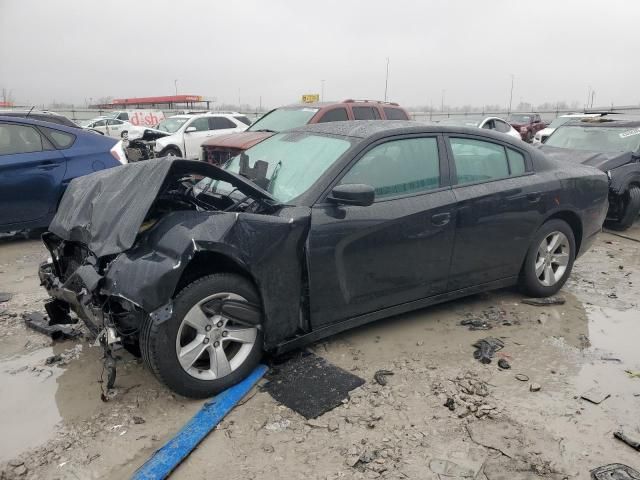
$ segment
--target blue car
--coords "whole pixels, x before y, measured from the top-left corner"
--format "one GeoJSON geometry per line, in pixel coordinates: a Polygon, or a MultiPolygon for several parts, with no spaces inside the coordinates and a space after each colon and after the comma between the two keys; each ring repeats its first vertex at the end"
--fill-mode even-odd
{"type": "Polygon", "coordinates": [[[72,179],[97,171],[126,164],[127,160],[121,142],[112,138],[53,123],[24,118],[0,116],[0,232],[46,228],[53,217],[66,187],[72,179]]]}

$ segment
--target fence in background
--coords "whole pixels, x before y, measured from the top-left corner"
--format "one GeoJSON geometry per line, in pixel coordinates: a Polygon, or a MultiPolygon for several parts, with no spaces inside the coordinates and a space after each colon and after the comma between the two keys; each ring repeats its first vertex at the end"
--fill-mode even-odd
{"type": "MultiPolygon", "coordinates": [[[[505,111],[455,112],[426,111],[421,112],[417,111],[410,111],[411,118],[418,121],[436,122],[445,118],[472,116],[494,116],[506,118],[509,114],[505,111]]],[[[62,109],[47,109],[63,115],[78,123],[82,123],[100,116],[108,116],[117,110],[101,109],[77,108],[64,108],[62,109]]],[[[640,106],[610,106],[599,108],[595,107],[588,110],[593,111],[599,111],[616,112],[629,114],[640,115],[640,106]]],[[[536,110],[546,122],[550,122],[558,116],[564,114],[573,113],[579,110],[536,110]]],[[[257,119],[266,112],[240,112],[253,120],[257,119]]],[[[180,113],[180,110],[167,110],[157,109],[163,111],[166,117],[180,113]]],[[[12,107],[18,109],[27,109],[31,107],[12,107]]],[[[527,112],[514,112],[511,113],[529,113],[527,112]]]]}

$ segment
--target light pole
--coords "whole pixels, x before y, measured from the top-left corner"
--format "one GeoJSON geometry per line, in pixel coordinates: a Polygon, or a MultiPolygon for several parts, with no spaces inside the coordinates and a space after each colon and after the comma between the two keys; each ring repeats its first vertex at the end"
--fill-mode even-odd
{"type": "Polygon", "coordinates": [[[441,98],[441,113],[444,113],[444,104],[445,92],[446,92],[443,88],[441,98]]]}
{"type": "Polygon", "coordinates": [[[510,97],[508,113],[509,114],[511,113],[512,105],[513,92],[514,84],[514,76],[515,75],[511,74],[511,86],[510,97]]]}
{"type": "Polygon", "coordinates": [[[386,103],[387,99],[388,86],[389,68],[389,57],[387,57],[386,60],[387,60],[386,65],[386,72],[385,87],[384,100],[386,103]]]}
{"type": "Polygon", "coordinates": [[[175,94],[176,96],[178,95],[178,91],[177,86],[178,81],[176,78],[174,81],[175,94]]]}
{"type": "Polygon", "coordinates": [[[324,101],[324,91],[325,79],[321,80],[321,92],[320,101],[324,101]]]}

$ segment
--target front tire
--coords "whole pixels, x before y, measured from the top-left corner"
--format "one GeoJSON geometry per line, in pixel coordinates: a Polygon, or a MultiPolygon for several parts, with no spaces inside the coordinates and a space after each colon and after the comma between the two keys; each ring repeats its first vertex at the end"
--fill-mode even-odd
{"type": "Polygon", "coordinates": [[[625,194],[623,201],[624,208],[618,220],[613,222],[607,222],[609,227],[618,230],[625,230],[631,227],[640,212],[640,188],[636,186],[631,186],[625,194]]]}
{"type": "Polygon", "coordinates": [[[179,148],[171,146],[166,148],[160,153],[159,157],[181,157],[181,152],[177,149],[179,148]]]}
{"type": "Polygon", "coordinates": [[[140,342],[142,356],[146,364],[159,380],[175,392],[186,397],[203,398],[212,396],[234,385],[246,377],[258,364],[262,356],[263,336],[260,325],[247,325],[227,317],[217,309],[221,300],[229,299],[260,306],[259,295],[252,283],[240,275],[221,273],[207,276],[194,281],[181,290],[174,299],[172,316],[166,321],[158,322],[147,318],[142,328],[140,342]]]}
{"type": "Polygon", "coordinates": [[[562,287],[570,275],[575,258],[576,252],[575,238],[572,229],[564,220],[554,219],[543,224],[535,235],[526,256],[520,278],[520,286],[524,294],[534,297],[546,297],[556,294],[562,287]]]}

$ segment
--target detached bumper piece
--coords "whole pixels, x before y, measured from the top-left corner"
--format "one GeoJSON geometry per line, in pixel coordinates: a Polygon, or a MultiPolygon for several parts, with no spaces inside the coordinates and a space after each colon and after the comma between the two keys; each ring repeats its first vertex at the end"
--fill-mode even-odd
{"type": "MultiPolygon", "coordinates": [[[[34,312],[23,315],[27,327],[44,334],[55,340],[61,340],[72,339],[81,336],[81,331],[72,327],[64,325],[61,325],[52,318],[48,318],[48,317],[39,312],[34,312]]],[[[69,323],[78,323],[76,322],[70,321],[69,323]]]]}

